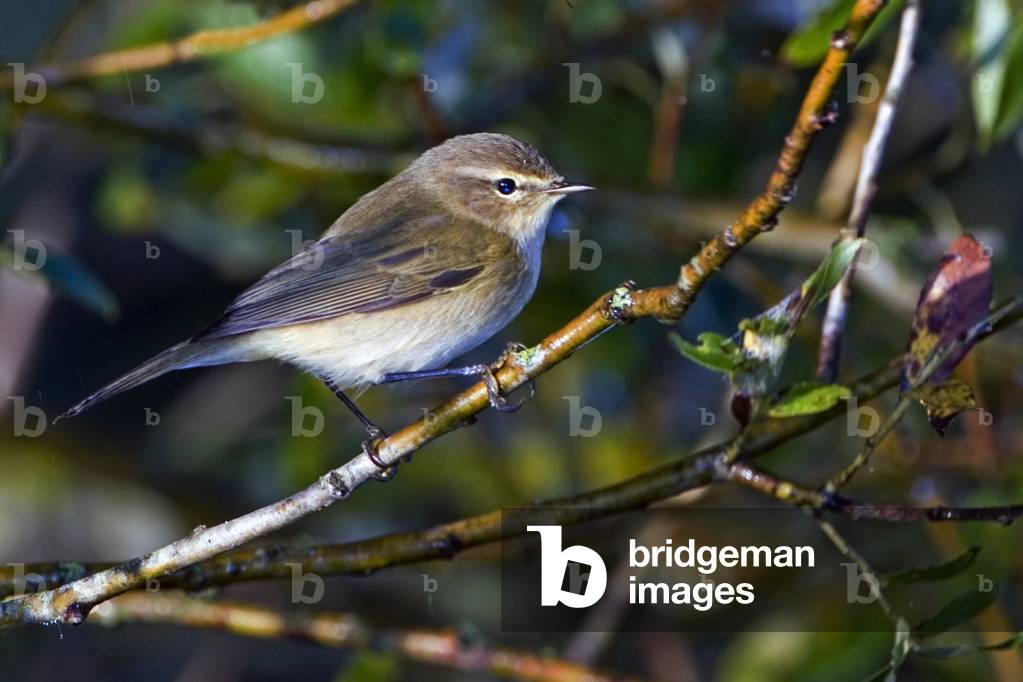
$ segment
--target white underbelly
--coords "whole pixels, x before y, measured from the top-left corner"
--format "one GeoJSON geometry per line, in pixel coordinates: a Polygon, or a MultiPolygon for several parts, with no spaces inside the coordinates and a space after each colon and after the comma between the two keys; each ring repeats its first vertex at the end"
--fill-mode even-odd
{"type": "Polygon", "coordinates": [[[478,346],[506,326],[518,313],[521,306],[497,309],[492,305],[481,305],[465,295],[449,295],[426,300],[392,309],[364,314],[351,314],[332,319],[253,332],[246,339],[247,350],[253,357],[278,359],[334,381],[342,388],[356,387],[379,382],[384,374],[443,367],[452,359],[478,346]]]}

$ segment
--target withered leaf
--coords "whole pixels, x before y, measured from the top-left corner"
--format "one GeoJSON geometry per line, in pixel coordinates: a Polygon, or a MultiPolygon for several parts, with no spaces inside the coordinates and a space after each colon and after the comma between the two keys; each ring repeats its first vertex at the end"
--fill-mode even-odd
{"type": "MultiPolygon", "coordinates": [[[[928,360],[936,352],[983,320],[988,313],[993,295],[993,284],[988,249],[970,235],[962,235],[951,244],[943,256],[941,262],[928,279],[922,290],[915,314],[908,346],[908,355],[904,362],[901,389],[905,392],[915,384],[928,360]]],[[[939,383],[945,380],[974,344],[968,343],[957,349],[937,367],[927,379],[928,383],[939,383]]]]}
{"type": "Polygon", "coordinates": [[[910,391],[907,395],[917,400],[926,408],[928,420],[939,434],[943,435],[952,419],[961,412],[976,408],[976,402],[972,388],[968,383],[953,379],[937,384],[928,382],[921,386],[910,391]]]}

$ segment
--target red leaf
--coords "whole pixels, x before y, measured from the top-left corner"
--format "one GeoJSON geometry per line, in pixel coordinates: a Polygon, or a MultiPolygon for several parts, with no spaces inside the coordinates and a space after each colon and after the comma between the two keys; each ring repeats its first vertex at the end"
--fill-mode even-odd
{"type": "MultiPolygon", "coordinates": [[[[906,391],[919,376],[923,367],[934,352],[950,343],[984,319],[989,311],[993,294],[993,285],[988,248],[969,235],[962,235],[951,244],[942,259],[923,287],[916,311],[908,346],[908,356],[904,362],[901,390],[906,391]]],[[[939,383],[945,380],[974,344],[970,343],[956,349],[928,378],[926,383],[939,383]]]]}

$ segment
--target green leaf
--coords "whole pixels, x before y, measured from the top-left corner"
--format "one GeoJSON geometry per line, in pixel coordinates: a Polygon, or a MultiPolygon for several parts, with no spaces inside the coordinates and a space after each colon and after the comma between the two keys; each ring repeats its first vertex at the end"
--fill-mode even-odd
{"type": "Polygon", "coordinates": [[[934,616],[920,623],[915,629],[919,638],[926,638],[946,632],[958,625],[970,620],[980,613],[993,603],[996,597],[995,590],[985,591],[972,589],[958,595],[947,604],[934,616]]]}
{"type": "Polygon", "coordinates": [[[1004,78],[992,130],[992,141],[999,142],[1009,137],[1016,129],[1023,118],[1023,21],[1016,21],[1010,37],[1006,40],[1004,78]]]}
{"type": "Polygon", "coordinates": [[[978,142],[982,150],[986,150],[994,140],[995,129],[999,118],[1003,91],[1006,86],[1008,54],[1006,48],[1012,28],[1012,11],[1007,0],[977,0],[974,4],[972,34],[973,59],[977,66],[975,74],[971,81],[973,107],[978,133],[978,142]]]}
{"type": "Polygon", "coordinates": [[[791,293],[780,302],[750,321],[744,320],[739,329],[745,331],[753,331],[759,336],[776,336],[789,333],[794,329],[796,324],[806,312],[826,299],[834,287],[840,280],[846,268],[855,256],[866,240],[865,239],[842,240],[835,244],[816,269],[802,284],[799,290],[791,293]]]}
{"type": "Polygon", "coordinates": [[[944,580],[960,574],[973,564],[981,549],[979,546],[973,546],[950,560],[936,564],[919,568],[910,569],[880,577],[882,587],[887,587],[924,582],[934,582],[944,580]]]}
{"type": "Polygon", "coordinates": [[[781,49],[781,56],[793,66],[802,67],[813,65],[822,59],[830,45],[831,35],[836,31],[841,29],[849,16],[855,0],[836,0],[824,6],[805,26],[798,29],[787,38],[781,49]]]}
{"type": "Polygon", "coordinates": [[[821,385],[814,382],[800,382],[795,384],[778,399],[768,410],[768,416],[782,418],[799,416],[819,413],[830,409],[841,400],[849,397],[852,393],[847,387],[835,384],[821,385]]]}
{"type": "Polygon", "coordinates": [[[811,309],[827,298],[831,291],[838,283],[847,267],[858,252],[865,240],[861,238],[852,240],[841,240],[832,249],[817,269],[803,284],[801,289],[803,298],[808,298],[809,302],[806,309],[811,309]]]}
{"type": "Polygon", "coordinates": [[[937,659],[946,659],[960,657],[981,652],[1011,649],[1023,645],[1023,633],[1019,633],[1008,638],[992,644],[963,644],[946,646],[924,647],[917,647],[913,652],[925,657],[937,659]]]}
{"type": "MultiPolygon", "coordinates": [[[[781,49],[781,55],[789,63],[797,67],[808,67],[821,61],[830,47],[832,34],[845,26],[856,0],[836,0],[826,6],[803,27],[797,30],[788,37],[781,49]]],[[[870,43],[884,28],[893,16],[897,14],[905,0],[894,0],[878,15],[860,42],[859,48],[870,43]]]]}
{"type": "Polygon", "coordinates": [[[669,338],[682,355],[694,362],[709,369],[730,374],[737,370],[744,363],[744,358],[738,346],[728,338],[712,332],[704,332],[699,334],[697,338],[699,345],[694,345],[689,343],[676,334],[670,334],[669,338]]]}
{"type": "Polygon", "coordinates": [[[0,265],[29,281],[58,290],[85,307],[108,319],[115,319],[119,313],[119,308],[115,297],[96,277],[74,259],[46,249],[27,249],[25,254],[17,254],[14,247],[0,242],[0,265]]]}
{"type": "Polygon", "coordinates": [[[937,384],[927,383],[906,393],[908,396],[916,400],[926,408],[928,420],[941,436],[950,422],[959,412],[976,408],[976,402],[972,388],[968,383],[953,379],[937,384]]]}

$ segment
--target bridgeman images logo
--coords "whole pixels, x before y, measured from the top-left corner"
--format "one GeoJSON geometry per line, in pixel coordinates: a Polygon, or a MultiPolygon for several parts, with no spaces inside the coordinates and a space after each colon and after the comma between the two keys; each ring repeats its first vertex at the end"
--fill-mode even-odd
{"type": "Polygon", "coordinates": [[[527,526],[527,531],[539,533],[541,544],[541,606],[557,606],[561,604],[573,608],[586,608],[595,604],[605,593],[607,582],[607,570],[603,560],[595,550],[582,545],[575,545],[562,549],[562,526],[527,526]],[[564,589],[567,575],[569,590],[564,589]]]}
{"type": "MultiPolygon", "coordinates": [[[[677,544],[673,538],[666,538],[660,543],[650,546],[627,537],[628,567],[643,570],[640,574],[623,576],[629,604],[640,605],[669,604],[688,607],[701,612],[729,604],[748,606],[755,602],[755,586],[748,581],[732,582],[737,578],[747,577],[752,574],[730,569],[813,568],[817,565],[814,547],[807,545],[800,546],[759,544],[722,546],[698,543],[691,537],[677,544]],[[682,581],[644,580],[646,569],[683,571],[682,581]]],[[[563,605],[577,609],[590,607],[600,600],[607,588],[607,565],[596,551],[584,544],[562,548],[562,527],[557,525],[530,525],[526,530],[540,534],[540,602],[543,607],[563,605]]]]}

